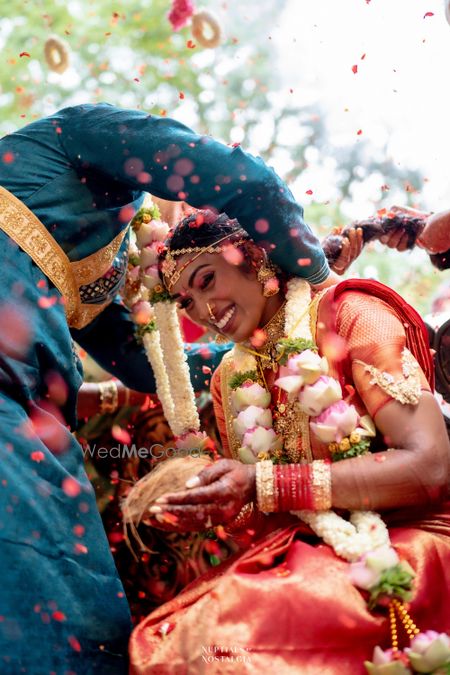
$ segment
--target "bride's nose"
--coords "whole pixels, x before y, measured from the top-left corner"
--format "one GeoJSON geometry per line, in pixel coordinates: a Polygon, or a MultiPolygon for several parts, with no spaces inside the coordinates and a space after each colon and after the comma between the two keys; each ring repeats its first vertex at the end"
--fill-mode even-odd
{"type": "Polygon", "coordinates": [[[211,323],[215,323],[216,322],[215,309],[213,304],[211,303],[205,302],[206,306],[208,315],[208,319],[211,323]]]}

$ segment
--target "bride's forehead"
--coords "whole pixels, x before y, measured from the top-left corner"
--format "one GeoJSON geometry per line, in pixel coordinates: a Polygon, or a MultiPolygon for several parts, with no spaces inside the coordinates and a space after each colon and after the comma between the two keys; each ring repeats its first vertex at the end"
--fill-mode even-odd
{"type": "Polygon", "coordinates": [[[174,294],[179,293],[182,288],[186,289],[190,286],[190,282],[196,275],[197,270],[202,267],[207,266],[217,266],[221,257],[220,253],[213,253],[213,254],[205,252],[194,257],[193,254],[184,254],[177,259],[177,267],[180,271],[180,276],[173,288],[174,294]]]}
{"type": "MultiPolygon", "coordinates": [[[[228,249],[219,252],[211,253],[206,252],[193,258],[192,254],[185,254],[178,258],[178,269],[183,268],[181,272],[180,277],[173,289],[174,294],[185,292],[191,285],[197,276],[197,271],[200,275],[202,270],[199,268],[220,269],[229,270],[230,265],[234,268],[242,262],[240,255],[238,259],[229,259],[228,249]]],[[[236,252],[235,248],[232,252],[236,252]]]]}

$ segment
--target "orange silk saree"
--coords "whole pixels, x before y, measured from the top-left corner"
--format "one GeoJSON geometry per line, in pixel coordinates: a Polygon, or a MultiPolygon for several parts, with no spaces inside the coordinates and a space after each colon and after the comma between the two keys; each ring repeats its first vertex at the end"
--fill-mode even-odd
{"type": "MultiPolygon", "coordinates": [[[[318,539],[307,526],[288,514],[259,515],[245,524],[246,549],[190,585],[173,600],[156,610],[133,631],[130,644],[131,675],[182,675],[229,673],[249,674],[268,672],[280,675],[362,675],[376,645],[390,647],[389,624],[385,610],[368,611],[364,597],[352,584],[348,575],[348,564],[318,539]]],[[[368,411],[372,415],[391,399],[389,392],[371,383],[369,375],[356,361],[368,363],[395,376],[401,371],[401,353],[406,346],[421,365],[421,387],[428,390],[432,381],[432,366],[423,325],[414,311],[392,291],[374,282],[351,280],[330,289],[321,298],[317,306],[316,340],[321,351],[326,350],[332,373],[352,395],[352,401],[362,415],[368,411]],[[345,355],[336,345],[336,335],[346,341],[345,355]]],[[[409,612],[419,628],[450,632],[450,516],[447,506],[396,510],[394,493],[391,509],[382,513],[390,529],[391,540],[401,558],[407,559],[417,573],[409,612]]],[[[230,456],[234,453],[228,442],[222,401],[221,372],[219,368],[214,377],[212,388],[224,449],[230,456]]],[[[326,447],[312,443],[313,458],[326,456],[326,447]]]]}

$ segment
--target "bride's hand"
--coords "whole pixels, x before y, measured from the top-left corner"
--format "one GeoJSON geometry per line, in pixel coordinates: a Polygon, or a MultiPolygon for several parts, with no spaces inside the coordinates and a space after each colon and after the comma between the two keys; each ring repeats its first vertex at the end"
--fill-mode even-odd
{"type": "Polygon", "coordinates": [[[255,497],[255,465],[246,465],[233,460],[222,459],[202,471],[188,482],[186,491],[167,494],[159,498],[154,506],[149,509],[150,514],[162,521],[167,520],[172,522],[173,527],[180,531],[188,531],[203,530],[215,525],[227,523],[236,517],[244,505],[252,501],[255,497]]]}

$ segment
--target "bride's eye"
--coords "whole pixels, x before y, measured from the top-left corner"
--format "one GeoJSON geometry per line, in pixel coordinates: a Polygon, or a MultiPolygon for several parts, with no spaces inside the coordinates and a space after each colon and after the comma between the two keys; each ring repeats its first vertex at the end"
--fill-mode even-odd
{"type": "Polygon", "coordinates": [[[207,274],[203,278],[200,285],[201,290],[203,290],[207,288],[214,278],[215,275],[214,272],[211,272],[207,274]]]}

